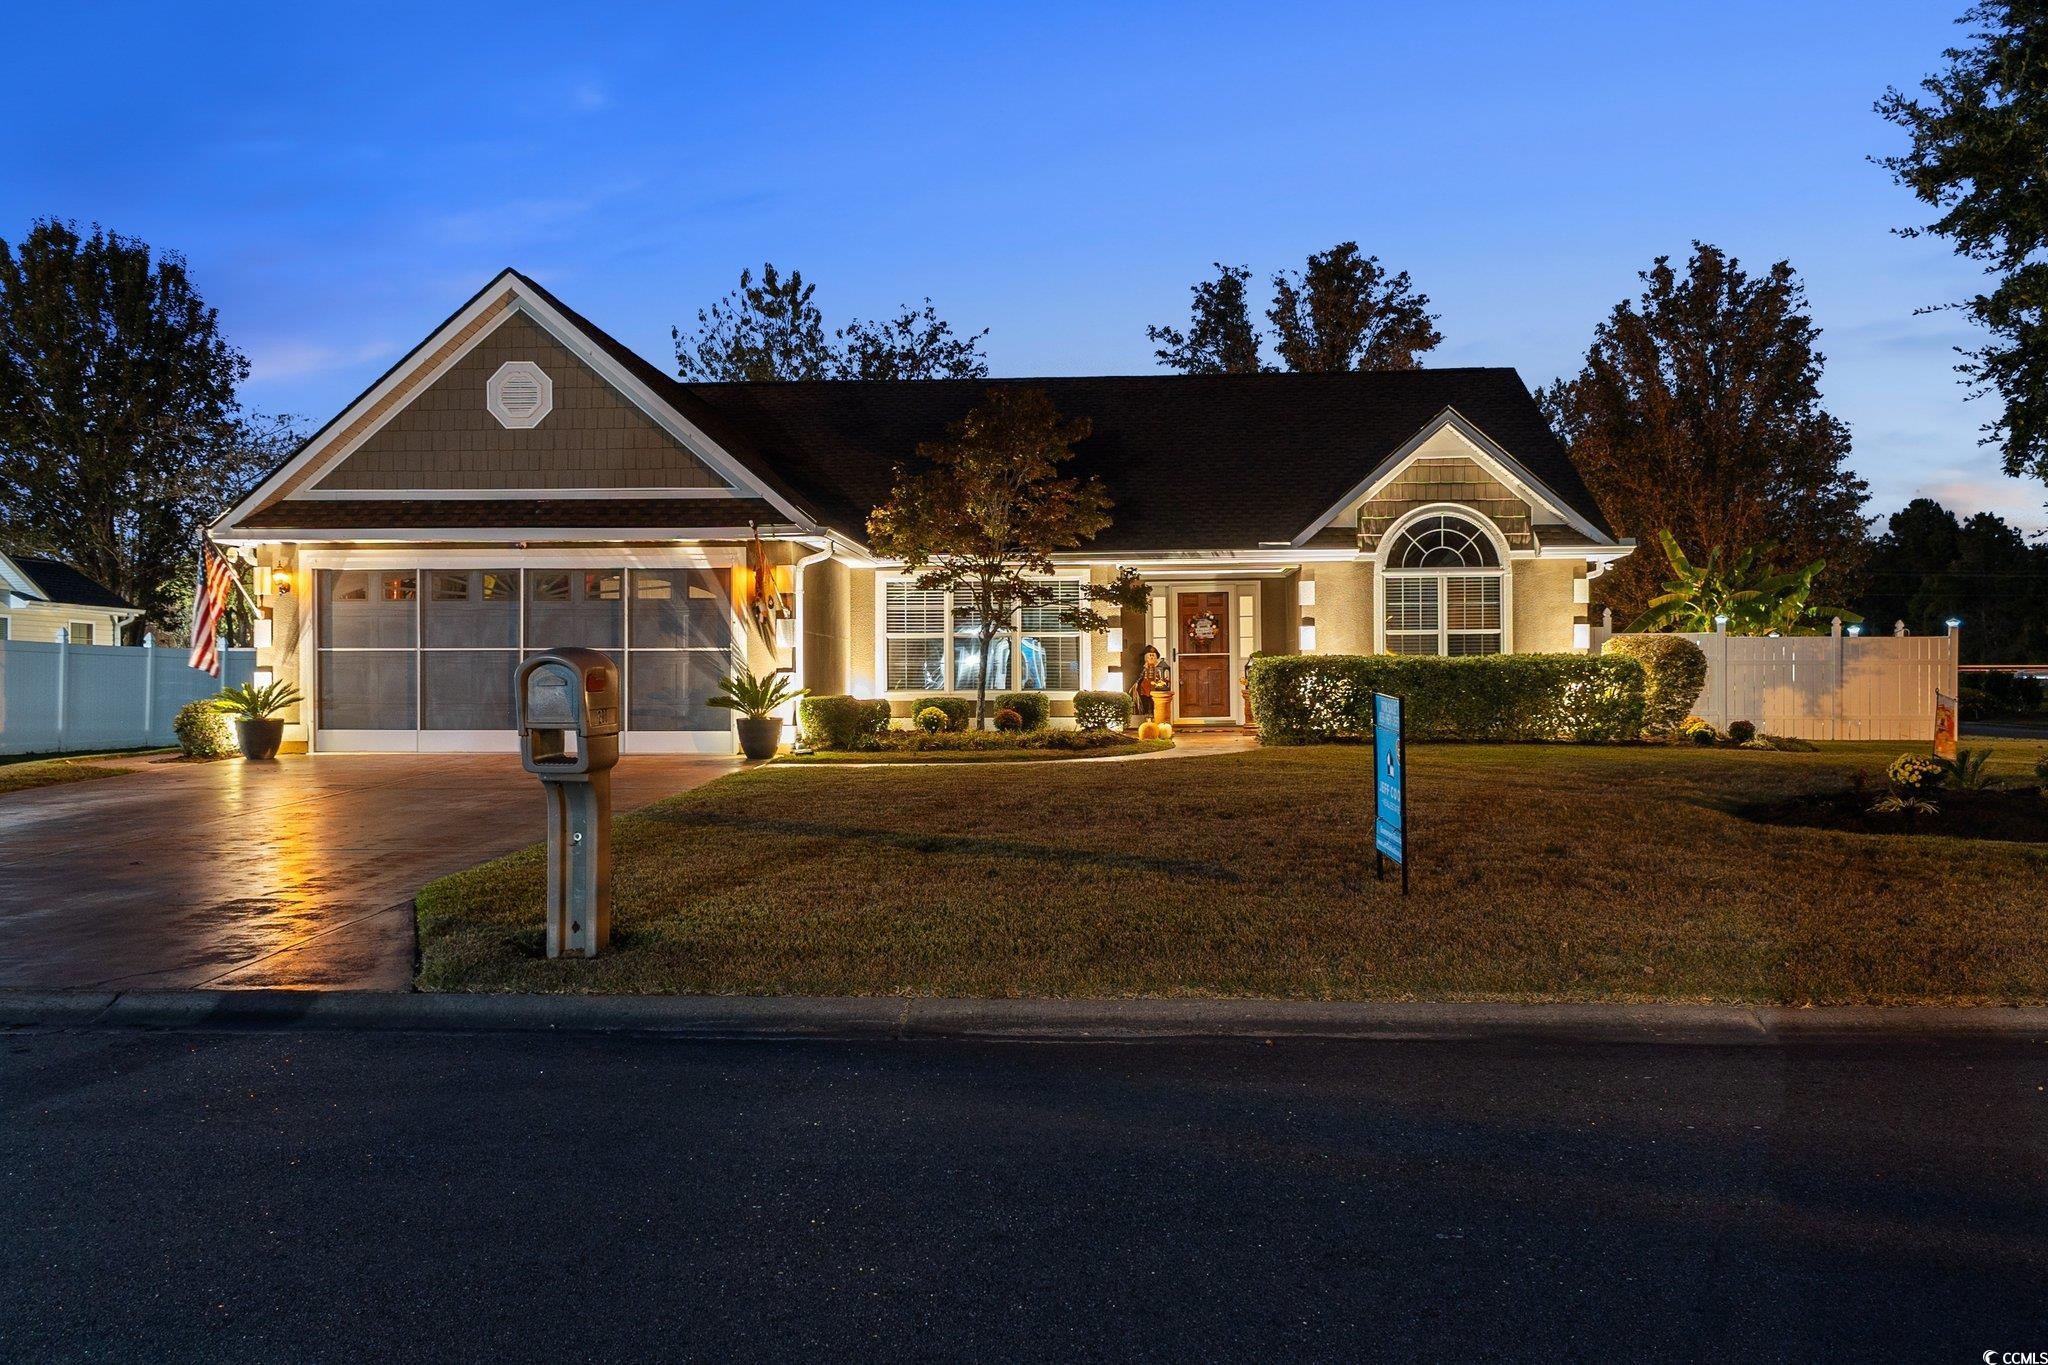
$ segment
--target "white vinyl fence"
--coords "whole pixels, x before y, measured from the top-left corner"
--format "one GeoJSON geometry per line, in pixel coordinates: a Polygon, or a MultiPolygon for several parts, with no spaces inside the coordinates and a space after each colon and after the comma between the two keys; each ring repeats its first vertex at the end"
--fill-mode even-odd
{"type": "MultiPolygon", "coordinates": [[[[1692,712],[1724,729],[1733,721],[1748,720],[1762,732],[1812,740],[1932,740],[1935,691],[1957,694],[1960,639],[1954,630],[1943,636],[1849,635],[1837,626],[1833,634],[1820,636],[1760,637],[1691,633],[1682,636],[1698,644],[1708,659],[1708,680],[1692,712]]],[[[1592,633],[1595,653],[1610,635],[1602,628],[1592,633]]]]}
{"type": "Polygon", "coordinates": [[[253,680],[254,650],[224,649],[222,677],[217,680],[188,666],[184,647],[74,645],[65,643],[0,641],[0,754],[78,752],[171,744],[175,740],[172,723],[177,711],[189,701],[215,694],[222,686],[253,680]]]}

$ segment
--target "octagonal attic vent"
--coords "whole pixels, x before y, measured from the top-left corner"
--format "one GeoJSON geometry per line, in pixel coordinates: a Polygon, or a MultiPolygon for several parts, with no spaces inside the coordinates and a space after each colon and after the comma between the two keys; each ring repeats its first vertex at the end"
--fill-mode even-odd
{"type": "Polygon", "coordinates": [[[513,361],[503,364],[487,383],[487,408],[503,427],[514,429],[535,428],[552,409],[552,381],[536,364],[529,361],[513,361]]]}

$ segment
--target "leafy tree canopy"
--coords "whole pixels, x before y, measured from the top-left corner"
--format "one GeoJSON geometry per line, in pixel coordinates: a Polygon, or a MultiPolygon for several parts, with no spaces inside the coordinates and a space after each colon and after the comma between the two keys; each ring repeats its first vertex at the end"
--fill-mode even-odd
{"type": "Polygon", "coordinates": [[[1246,285],[1252,275],[1248,267],[1216,264],[1217,278],[1190,286],[1193,299],[1190,324],[1187,332],[1168,326],[1147,326],[1147,337],[1158,345],[1155,355],[1166,366],[1189,374],[1256,373],[1267,368],[1260,359],[1261,336],[1250,315],[1246,285]]]}
{"type": "Polygon", "coordinates": [[[216,314],[192,285],[182,258],[95,226],[85,235],[72,222],[37,220],[17,245],[0,240],[0,536],[13,548],[59,556],[137,605],[144,615],[133,629],[175,627],[190,596],[199,532],[298,439],[290,418],[250,419],[238,406],[236,389],[248,374],[248,361],[220,335],[216,314]]]}
{"type": "MultiPolygon", "coordinates": [[[[1837,596],[1853,581],[1864,551],[1866,484],[1847,467],[1850,431],[1821,406],[1819,383],[1823,362],[1802,284],[1785,261],[1754,277],[1716,247],[1696,242],[1683,276],[1662,256],[1644,273],[1641,298],[1620,303],[1597,329],[1582,372],[1536,395],[1617,532],[1646,541],[1668,532],[1696,560],[1728,564],[1747,550],[1771,545],[1784,559],[1768,569],[1825,561],[1818,589],[1837,596]]],[[[1661,590],[1655,557],[1638,551],[1595,582],[1600,599],[1624,617],[1638,615],[1661,590]]]]}
{"type": "Polygon", "coordinates": [[[1949,238],[1959,253],[1983,263],[1996,282],[1960,306],[1990,335],[1988,345],[1964,352],[1959,369],[1976,396],[1995,395],[2002,401],[2002,414],[1985,428],[1987,440],[2002,445],[2006,473],[2048,479],[2048,173],[2048,9],[2038,0],[1987,0],[1970,8],[1958,22],[1972,28],[1969,46],[1946,49],[1947,69],[1922,81],[1915,96],[1890,88],[1875,106],[1879,114],[1908,133],[1908,150],[1876,161],[1940,215],[1927,225],[1902,230],[1909,236],[1930,233],[1949,238]]]}
{"type": "MultiPolygon", "coordinates": [[[[1376,256],[1363,256],[1355,242],[1345,242],[1309,257],[1305,269],[1272,276],[1273,300],[1265,315],[1273,325],[1272,344],[1285,370],[1319,372],[1418,368],[1423,355],[1441,342],[1427,296],[1415,290],[1408,273],[1389,274],[1376,256]]],[[[1247,290],[1251,270],[1218,262],[1216,279],[1194,284],[1189,327],[1149,326],[1146,335],[1159,346],[1154,355],[1166,366],[1188,373],[1252,373],[1271,368],[1260,357],[1267,338],[1252,320],[1247,290]]]]}
{"type": "Polygon", "coordinates": [[[742,269],[738,288],[699,313],[694,331],[672,328],[679,374],[685,380],[738,381],[857,379],[978,378],[989,372],[981,344],[988,330],[961,337],[939,316],[928,298],[920,309],[906,304],[889,320],[853,320],[827,337],[824,315],[814,302],[815,287],[794,270],[785,275],[769,262],[757,282],[751,269],[742,269]]]}
{"type": "Polygon", "coordinates": [[[1346,242],[1309,257],[1305,271],[1276,274],[1273,279],[1275,298],[1267,314],[1275,327],[1277,352],[1290,371],[1411,370],[1420,366],[1419,357],[1442,342],[1426,295],[1415,291],[1408,273],[1388,274],[1376,256],[1362,256],[1355,242],[1346,242]]]}
{"type": "Polygon", "coordinates": [[[1887,630],[1900,620],[1915,634],[1939,634],[1950,617],[1963,620],[1963,656],[1970,663],[2027,663],[2048,660],[2048,544],[2033,543],[1997,515],[1983,511],[1963,520],[1935,500],[1920,498],[1889,517],[1885,531],[1874,539],[1867,567],[1868,586],[1857,602],[1875,630],[1887,630]]]}
{"type": "MultiPolygon", "coordinates": [[[[1054,603],[1053,554],[1078,548],[1110,524],[1111,497],[1097,478],[1078,478],[1061,470],[1092,429],[1087,418],[1065,418],[1042,389],[991,388],[976,407],[948,427],[944,439],[919,444],[917,467],[898,469],[892,495],[868,517],[869,542],[878,553],[901,561],[924,589],[966,594],[979,627],[980,658],[987,660],[994,636],[1011,628],[1019,609],[1054,603]]],[[[1128,569],[1110,584],[1085,586],[1082,605],[1060,605],[1058,617],[1072,629],[1106,631],[1113,623],[1094,603],[1142,609],[1150,593],[1128,569]]],[[[987,669],[978,670],[976,720],[986,716],[987,669]]]]}

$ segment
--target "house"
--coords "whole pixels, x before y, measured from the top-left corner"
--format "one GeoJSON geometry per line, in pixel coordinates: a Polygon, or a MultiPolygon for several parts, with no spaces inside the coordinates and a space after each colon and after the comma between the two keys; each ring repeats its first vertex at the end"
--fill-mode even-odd
{"type": "Polygon", "coordinates": [[[0,553],[0,640],[53,642],[65,637],[71,644],[119,645],[122,629],[141,613],[130,602],[63,561],[39,556],[0,553]]]}
{"type": "Polygon", "coordinates": [[[1242,721],[1241,674],[1254,651],[1474,653],[1585,650],[1589,639],[1587,581],[1632,548],[1614,535],[1518,375],[1505,367],[1309,375],[1083,377],[1016,380],[696,384],[680,382],[622,345],[522,274],[501,273],[216,523],[215,538],[257,564],[259,670],[298,681],[308,698],[286,740],[321,750],[451,751],[514,748],[511,673],[522,651],[573,643],[609,651],[625,669],[624,751],[731,751],[731,717],[705,703],[728,668],[788,669],[811,690],[891,698],[903,716],[916,696],[973,689],[979,661],[960,612],[866,548],[865,518],[892,487],[892,469],[999,383],[1043,387],[1062,412],[1094,423],[1071,468],[1101,476],[1115,497],[1113,526],[1057,568],[1071,595],[1131,565],[1155,588],[1149,610],[1100,635],[1062,630],[1055,612],[1026,613],[988,659],[993,687],[1045,689],[1065,716],[1077,689],[1122,689],[1147,641],[1163,647],[1177,672],[1176,719],[1194,725],[1242,721]]]}

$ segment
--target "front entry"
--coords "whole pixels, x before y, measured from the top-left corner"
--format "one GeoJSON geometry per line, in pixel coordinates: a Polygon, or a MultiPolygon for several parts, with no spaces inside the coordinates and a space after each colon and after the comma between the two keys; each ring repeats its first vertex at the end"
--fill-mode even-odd
{"type": "Polygon", "coordinates": [[[1228,591],[1174,591],[1176,627],[1175,684],[1179,717],[1189,720],[1229,720],[1233,714],[1230,690],[1232,666],[1232,594],[1228,591]]]}

